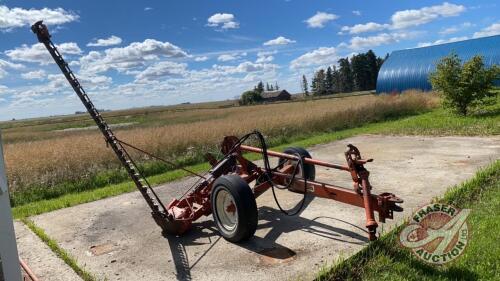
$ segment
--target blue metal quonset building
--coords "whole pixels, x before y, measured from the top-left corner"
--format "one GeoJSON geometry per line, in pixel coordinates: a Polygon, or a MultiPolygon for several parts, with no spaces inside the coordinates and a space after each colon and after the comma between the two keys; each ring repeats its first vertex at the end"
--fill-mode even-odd
{"type": "Polygon", "coordinates": [[[410,89],[431,90],[431,85],[428,79],[429,74],[435,70],[436,63],[443,57],[455,52],[463,62],[469,59],[475,55],[482,55],[486,66],[490,66],[496,64],[500,64],[500,35],[456,42],[418,48],[394,51],[383,64],[379,71],[376,88],[376,93],[385,93],[400,92],[410,89]]]}

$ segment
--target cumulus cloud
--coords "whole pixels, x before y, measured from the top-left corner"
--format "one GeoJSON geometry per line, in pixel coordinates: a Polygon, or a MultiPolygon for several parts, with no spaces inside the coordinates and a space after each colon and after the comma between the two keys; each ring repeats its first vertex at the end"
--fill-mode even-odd
{"type": "Polygon", "coordinates": [[[216,13],[208,18],[207,22],[207,26],[219,28],[223,29],[234,29],[239,28],[239,24],[235,19],[235,18],[233,14],[225,13],[216,13]]]}
{"type": "Polygon", "coordinates": [[[152,81],[157,80],[168,77],[178,76],[182,76],[186,74],[187,68],[187,64],[183,63],[179,63],[168,61],[163,61],[152,65],[148,67],[144,70],[136,75],[136,81],[141,82],[152,81]]]}
{"type": "Polygon", "coordinates": [[[237,71],[242,73],[249,72],[255,72],[262,71],[273,70],[277,68],[277,66],[273,64],[259,63],[254,63],[247,61],[238,65],[236,68],[237,71]]]}
{"type": "MultiPolygon", "coordinates": [[[[43,44],[39,43],[29,46],[24,44],[20,47],[10,50],[5,51],[5,54],[11,59],[17,61],[32,62],[39,63],[45,65],[53,62],[53,60],[43,44]]],[[[82,51],[76,43],[72,42],[64,43],[55,46],[62,55],[78,55],[82,53],[82,51]]]]}
{"type": "Polygon", "coordinates": [[[500,34],[500,23],[495,23],[473,34],[473,38],[477,38],[482,37],[491,36],[500,34]]]}
{"type": "Polygon", "coordinates": [[[220,55],[217,59],[219,61],[225,62],[226,61],[236,60],[238,58],[234,55],[230,54],[224,54],[220,55]]]}
{"type": "Polygon", "coordinates": [[[43,20],[45,24],[52,25],[57,25],[66,23],[71,22],[76,20],[80,17],[72,12],[65,10],[61,8],[51,9],[47,8],[39,9],[32,9],[14,8],[10,9],[9,7],[2,5],[0,8],[0,29],[10,30],[14,28],[20,28],[18,27],[28,26],[39,20],[43,20]]]}
{"type": "Polygon", "coordinates": [[[357,36],[350,39],[350,44],[341,44],[338,46],[347,47],[353,50],[359,50],[373,48],[377,46],[389,44],[398,42],[401,40],[414,38],[418,33],[416,32],[397,32],[393,33],[381,33],[373,36],[363,37],[357,36]]]}
{"type": "Polygon", "coordinates": [[[341,34],[348,33],[351,34],[357,34],[367,32],[371,32],[383,30],[388,28],[391,26],[388,24],[381,24],[373,22],[367,22],[369,23],[361,24],[357,24],[353,26],[344,26],[341,28],[341,32],[338,33],[341,34]]]}
{"type": "Polygon", "coordinates": [[[317,12],[315,15],[306,20],[305,21],[310,28],[323,28],[327,22],[334,20],[340,17],[338,15],[322,12],[317,12]]]}
{"type": "Polygon", "coordinates": [[[446,35],[452,34],[464,29],[471,27],[473,24],[469,22],[465,22],[459,25],[456,25],[443,29],[439,32],[439,34],[446,35]]]}
{"type": "Polygon", "coordinates": [[[106,71],[110,69],[115,69],[122,72],[138,67],[145,66],[145,62],[155,60],[162,57],[169,58],[178,58],[187,57],[187,53],[180,48],[168,42],[163,42],[152,39],[147,39],[142,42],[134,42],[127,46],[107,49],[101,52],[93,51],[80,58],[80,63],[81,69],[87,72],[93,72],[97,73],[106,71]]]}
{"type": "MultiPolygon", "coordinates": [[[[112,78],[108,76],[84,73],[76,73],[75,75],[84,87],[88,90],[103,89],[107,89],[112,83],[112,78]]],[[[70,90],[68,83],[64,75],[60,74],[50,74],[46,76],[49,81],[45,88],[36,89],[36,92],[39,92],[40,94],[44,94],[44,91],[61,91],[61,89],[70,90]]]]}
{"type": "Polygon", "coordinates": [[[38,79],[39,80],[43,80],[47,76],[44,70],[38,70],[36,71],[32,71],[24,73],[21,74],[21,77],[28,80],[38,79]]]}
{"type": "Polygon", "coordinates": [[[285,45],[293,43],[297,43],[295,42],[297,41],[289,39],[282,36],[280,36],[276,38],[265,42],[265,43],[262,44],[265,46],[270,46],[281,45],[285,45]]]}
{"type": "Polygon", "coordinates": [[[6,76],[8,74],[7,69],[11,69],[18,70],[23,68],[25,67],[21,64],[18,64],[7,61],[0,59],[0,78],[2,78],[6,76]]]}
{"type": "Polygon", "coordinates": [[[197,56],[199,57],[195,57],[194,60],[198,62],[208,61],[206,60],[210,59],[206,56],[197,56]]]}
{"type": "Polygon", "coordinates": [[[237,53],[223,54],[218,56],[217,60],[223,62],[236,60],[241,58],[247,55],[247,53],[245,52],[238,53],[236,52],[237,53]]]}
{"type": "Polygon", "coordinates": [[[391,16],[391,23],[383,24],[372,22],[361,24],[357,24],[353,26],[344,26],[341,30],[341,34],[345,33],[356,34],[367,32],[379,31],[387,29],[405,29],[410,27],[414,27],[428,23],[439,18],[457,16],[464,12],[467,8],[464,6],[445,2],[440,5],[429,6],[418,9],[414,9],[397,11],[391,16]]]}
{"type": "Polygon", "coordinates": [[[335,63],[339,58],[336,47],[321,47],[317,49],[306,53],[295,59],[290,62],[290,68],[295,69],[307,67],[315,65],[326,65],[335,63]]]}
{"type": "Polygon", "coordinates": [[[96,46],[100,46],[98,47],[105,46],[110,46],[117,45],[122,43],[122,39],[121,38],[114,35],[113,35],[108,38],[104,39],[97,39],[95,42],[91,42],[86,45],[90,47],[96,46]]]}
{"type": "Polygon", "coordinates": [[[442,17],[446,17],[457,16],[466,10],[466,7],[462,5],[458,5],[446,2],[442,3],[444,4],[425,7],[418,9],[414,9],[408,10],[398,11],[391,16],[392,27],[396,29],[406,28],[421,25],[430,22],[438,18],[442,17]]]}
{"type": "Polygon", "coordinates": [[[358,10],[353,10],[352,13],[357,16],[361,16],[361,12],[358,10]]]}
{"type": "Polygon", "coordinates": [[[262,51],[257,53],[257,58],[256,63],[261,63],[272,62],[274,59],[273,53],[274,54],[278,53],[275,51],[262,51]]]}

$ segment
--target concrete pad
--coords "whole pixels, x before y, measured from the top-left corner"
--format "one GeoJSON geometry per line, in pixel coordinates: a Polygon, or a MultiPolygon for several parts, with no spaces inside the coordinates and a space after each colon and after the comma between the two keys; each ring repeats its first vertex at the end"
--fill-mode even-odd
{"type": "Polygon", "coordinates": [[[18,247],[19,255],[27,264],[33,272],[40,280],[49,281],[77,281],[82,280],[74,271],[52,252],[50,248],[42,241],[26,226],[22,222],[15,221],[14,225],[18,247]]]}
{"type": "MultiPolygon", "coordinates": [[[[99,277],[114,280],[283,280],[301,278],[309,279],[326,263],[330,263],[339,256],[347,257],[355,253],[368,243],[364,226],[365,219],[364,210],[330,200],[309,197],[306,203],[307,208],[297,217],[287,217],[277,210],[272,194],[270,190],[256,200],[259,207],[259,226],[254,238],[242,244],[232,244],[219,237],[211,217],[206,217],[194,223],[192,230],[182,237],[162,237],[159,229],[150,217],[148,208],[138,192],[131,193],[52,212],[34,217],[34,221],[62,246],[79,260],[81,265],[99,277]]],[[[348,142],[358,146],[363,156],[376,159],[366,167],[371,171],[371,180],[375,193],[392,192],[404,199],[404,213],[398,213],[395,219],[378,228],[387,230],[400,222],[416,208],[443,194],[448,187],[461,182],[474,175],[478,168],[500,157],[500,138],[446,137],[432,138],[426,137],[359,136],[310,148],[313,157],[337,163],[344,163],[343,153],[348,142]]],[[[161,197],[167,202],[174,196],[181,194],[195,180],[191,178],[157,187],[161,197]]],[[[317,179],[351,187],[350,178],[347,173],[322,168],[317,170],[317,179]]],[[[276,194],[286,209],[300,201],[302,195],[283,191],[276,194]]]]}

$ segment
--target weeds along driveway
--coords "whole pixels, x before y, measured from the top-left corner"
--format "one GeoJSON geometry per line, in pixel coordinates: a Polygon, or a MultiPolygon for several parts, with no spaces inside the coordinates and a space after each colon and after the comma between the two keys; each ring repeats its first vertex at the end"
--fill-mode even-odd
{"type": "MultiPolygon", "coordinates": [[[[287,217],[275,209],[276,205],[270,191],[258,198],[259,224],[255,237],[249,241],[241,244],[232,244],[219,237],[211,217],[204,218],[196,222],[190,232],[181,237],[162,237],[159,229],[150,216],[148,208],[138,192],[134,192],[32,217],[33,221],[63,248],[77,259],[80,265],[101,279],[116,280],[271,280],[284,280],[302,277],[309,279],[325,264],[330,263],[340,256],[347,257],[355,253],[368,243],[364,226],[364,210],[330,200],[309,197],[306,209],[297,217],[287,217]]],[[[500,157],[500,137],[481,138],[471,137],[415,137],[360,136],[310,148],[313,157],[338,163],[344,163],[343,153],[348,143],[356,144],[365,158],[375,158],[374,162],[368,164],[375,193],[392,192],[404,199],[404,213],[398,213],[395,219],[378,228],[387,230],[400,222],[416,208],[443,194],[447,188],[471,177],[481,167],[500,157]]],[[[186,179],[157,187],[157,191],[166,202],[186,189],[194,179],[186,179]]],[[[351,187],[349,174],[318,168],[316,178],[347,187],[351,187]]],[[[277,197],[286,209],[300,201],[302,195],[279,191],[277,197]]]]}

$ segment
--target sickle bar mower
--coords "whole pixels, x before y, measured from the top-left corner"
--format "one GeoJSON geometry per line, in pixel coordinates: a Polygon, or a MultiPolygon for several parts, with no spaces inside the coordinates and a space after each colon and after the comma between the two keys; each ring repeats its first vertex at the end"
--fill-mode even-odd
{"type": "MultiPolygon", "coordinates": [[[[225,137],[220,148],[224,156],[219,161],[207,153],[207,159],[213,167],[203,176],[190,171],[200,179],[180,198],[173,199],[168,205],[164,205],[127,151],[127,147],[148,153],[118,139],[101,116],[51,40],[47,27],[40,21],[32,25],[32,30],[37,36],[39,41],[45,46],[80,99],[126,170],[151,209],[152,216],[157,224],[167,233],[179,235],[187,231],[193,222],[203,216],[213,215],[216,226],[223,237],[232,242],[238,242],[252,237],[257,227],[257,208],[255,199],[269,189],[285,189],[295,193],[310,194],[319,197],[331,199],[365,209],[368,234],[370,240],[376,239],[376,229],[378,225],[373,214],[377,212],[380,223],[393,218],[393,213],[404,210],[397,204],[404,202],[392,193],[372,194],[369,179],[369,173],[364,166],[373,159],[363,160],[359,151],[354,145],[349,145],[345,155],[347,165],[333,164],[313,159],[306,150],[299,148],[288,148],[282,153],[267,150],[266,144],[262,135],[256,131],[241,138],[230,136],[225,137]],[[315,181],[315,166],[321,166],[349,172],[353,181],[353,187],[349,189],[322,182],[315,181]],[[260,167],[244,157],[243,153],[261,153],[264,160],[264,167],[260,167]],[[256,135],[260,142],[261,148],[243,144],[251,135],[256,135]],[[268,157],[278,158],[278,165],[271,169],[268,157]],[[255,182],[253,188],[248,184],[255,182]]],[[[158,157],[148,154],[160,160],[171,163],[158,157]]],[[[281,207],[275,196],[276,202],[282,211],[281,207]]]]}

